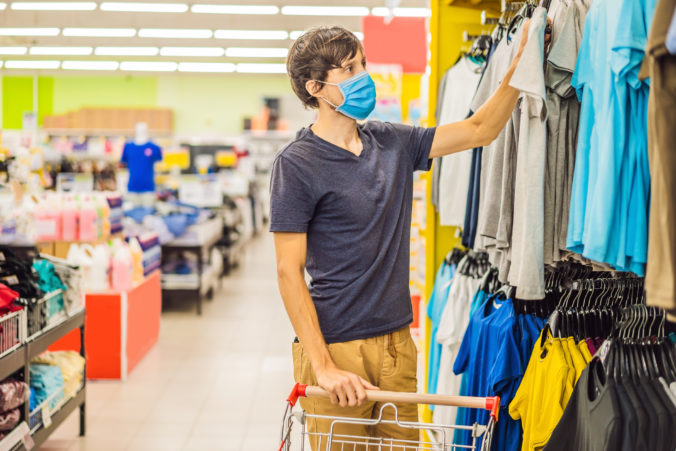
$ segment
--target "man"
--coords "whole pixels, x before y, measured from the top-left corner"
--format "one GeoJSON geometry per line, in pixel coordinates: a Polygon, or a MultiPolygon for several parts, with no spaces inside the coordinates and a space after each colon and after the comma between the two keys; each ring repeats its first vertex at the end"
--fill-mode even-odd
{"type": "MultiPolygon", "coordinates": [[[[298,383],[321,386],[329,392],[331,400],[303,399],[300,403],[309,414],[377,419],[382,405],[366,401],[366,390],[416,391],[417,350],[408,330],[413,317],[409,288],[409,251],[413,171],[430,169],[431,159],[491,143],[508,121],[520,94],[508,85],[528,36],[525,28],[519,51],[499,89],[487,103],[469,119],[436,128],[423,128],[377,122],[357,123],[369,116],[375,105],[375,87],[365,68],[366,62],[361,42],[350,32],[339,27],[310,29],[292,45],[286,65],[294,91],[306,107],[319,109],[316,123],[298,132],[296,139],[279,152],[273,164],[271,186],[271,230],[274,234],[280,292],[298,339],[293,345],[294,377],[298,383]],[[307,286],[304,277],[306,268],[312,280],[307,286]]],[[[385,437],[395,440],[418,440],[418,430],[380,424],[375,426],[337,425],[334,434],[385,437]]],[[[400,421],[418,421],[417,405],[397,405],[400,421]]],[[[325,420],[308,423],[310,433],[326,434],[331,424],[325,420]]],[[[310,442],[314,451],[327,445],[315,436],[310,442]]],[[[384,409],[383,418],[393,419],[393,409],[384,409]]]]}

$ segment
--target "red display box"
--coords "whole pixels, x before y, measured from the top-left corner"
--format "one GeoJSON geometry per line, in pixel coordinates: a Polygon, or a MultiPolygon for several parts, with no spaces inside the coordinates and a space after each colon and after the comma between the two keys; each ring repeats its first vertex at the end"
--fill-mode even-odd
{"type": "MultiPolygon", "coordinates": [[[[87,293],[85,302],[86,308],[85,346],[87,379],[95,379],[124,380],[157,342],[159,336],[161,311],[161,283],[159,270],[147,277],[145,281],[128,292],[109,292],[87,293]]],[[[79,330],[75,330],[50,346],[49,350],[80,350],[79,330]]]]}

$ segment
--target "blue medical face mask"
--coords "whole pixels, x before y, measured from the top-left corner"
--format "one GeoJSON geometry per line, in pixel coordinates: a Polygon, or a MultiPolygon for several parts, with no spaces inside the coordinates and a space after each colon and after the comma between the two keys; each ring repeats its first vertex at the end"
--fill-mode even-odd
{"type": "Polygon", "coordinates": [[[336,111],[356,120],[363,120],[368,117],[375,107],[376,101],[376,91],[374,82],[366,70],[344,81],[337,84],[315,80],[321,83],[339,87],[344,99],[342,105],[335,105],[323,97],[319,97],[337,110],[336,111]]]}

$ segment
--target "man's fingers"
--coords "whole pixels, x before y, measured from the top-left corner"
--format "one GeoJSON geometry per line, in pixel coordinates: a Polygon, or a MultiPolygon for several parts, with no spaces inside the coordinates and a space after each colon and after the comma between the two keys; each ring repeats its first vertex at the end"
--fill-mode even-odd
{"type": "Polygon", "coordinates": [[[366,392],[363,385],[362,378],[355,376],[352,379],[352,383],[354,387],[357,403],[360,407],[366,400],[366,392]]]}
{"type": "Polygon", "coordinates": [[[362,385],[366,390],[379,390],[379,387],[378,387],[374,385],[362,378],[360,378],[362,385]]]}
{"type": "Polygon", "coordinates": [[[339,400],[339,405],[342,407],[347,407],[348,405],[348,397],[345,391],[341,385],[337,389],[337,393],[339,400]]]}

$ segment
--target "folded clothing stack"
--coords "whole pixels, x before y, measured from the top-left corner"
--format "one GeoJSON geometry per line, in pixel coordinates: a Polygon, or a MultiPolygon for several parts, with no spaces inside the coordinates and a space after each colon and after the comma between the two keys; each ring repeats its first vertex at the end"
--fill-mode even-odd
{"type": "MultiPolygon", "coordinates": [[[[38,285],[41,290],[46,293],[51,293],[58,290],[66,291],[67,287],[64,284],[61,279],[56,273],[54,264],[49,261],[40,259],[35,261],[33,264],[33,268],[39,276],[38,285]]],[[[63,294],[60,294],[48,300],[47,305],[47,309],[48,317],[51,317],[65,310],[64,307],[64,303],[63,294]]]]}
{"type": "Polygon", "coordinates": [[[123,202],[122,196],[119,194],[109,194],[107,197],[107,201],[110,208],[110,213],[109,218],[111,230],[111,234],[117,234],[122,232],[123,228],[123,222],[124,214],[122,206],[123,202]]]}
{"type": "Polygon", "coordinates": [[[74,351],[57,351],[53,352],[46,352],[41,354],[32,360],[32,364],[50,365],[59,368],[63,377],[64,387],[64,391],[67,398],[74,396],[79,390],[82,384],[85,364],[85,359],[78,353],[74,351]]]}
{"type": "Polygon", "coordinates": [[[16,427],[20,421],[21,415],[19,407],[25,403],[28,398],[29,392],[28,386],[23,382],[9,378],[0,383],[0,432],[6,432],[10,431],[16,427]]]}
{"type": "Polygon", "coordinates": [[[35,400],[35,407],[40,405],[56,393],[59,393],[50,402],[50,408],[54,408],[63,398],[64,380],[61,369],[57,366],[42,364],[30,364],[30,389],[34,392],[35,400]]]}
{"type": "Polygon", "coordinates": [[[161,246],[158,234],[154,233],[147,233],[136,237],[143,252],[143,258],[144,276],[147,276],[154,271],[160,269],[161,263],[161,246]]]}

